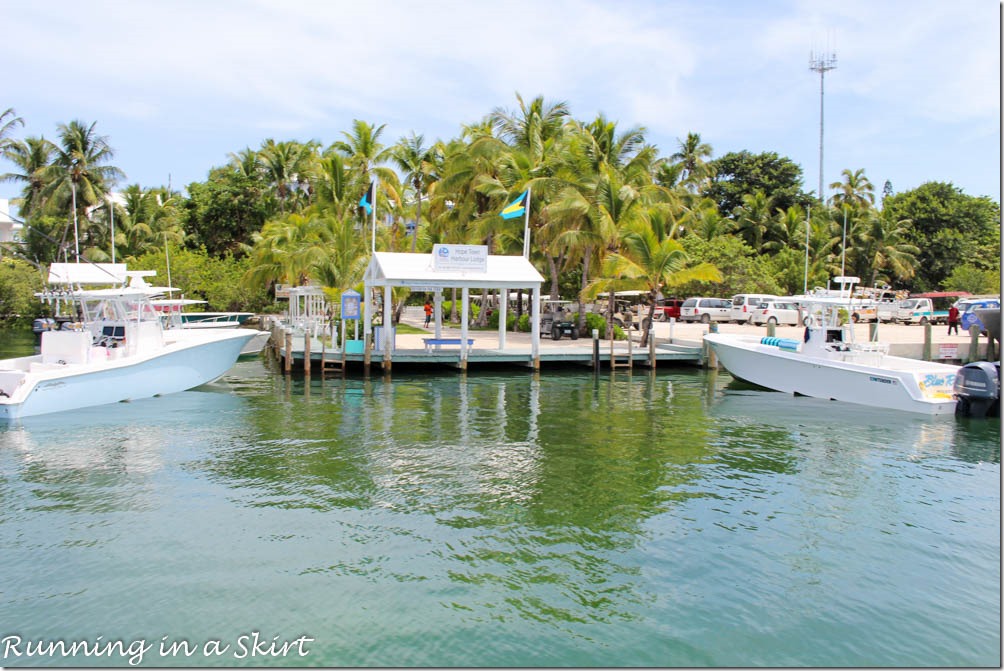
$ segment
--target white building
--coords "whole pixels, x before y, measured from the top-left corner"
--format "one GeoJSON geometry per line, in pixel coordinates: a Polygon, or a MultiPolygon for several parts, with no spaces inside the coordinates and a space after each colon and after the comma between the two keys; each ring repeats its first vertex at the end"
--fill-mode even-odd
{"type": "Polygon", "coordinates": [[[10,217],[10,207],[8,199],[0,199],[0,243],[7,243],[20,240],[20,234],[22,227],[21,223],[17,223],[10,217]]]}

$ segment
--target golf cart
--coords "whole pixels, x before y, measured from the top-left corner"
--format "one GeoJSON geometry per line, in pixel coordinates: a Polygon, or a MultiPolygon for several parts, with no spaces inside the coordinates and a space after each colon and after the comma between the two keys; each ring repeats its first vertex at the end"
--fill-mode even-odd
{"type": "Polygon", "coordinates": [[[572,301],[554,300],[546,300],[544,310],[541,316],[541,335],[549,334],[553,340],[560,340],[562,336],[570,336],[573,340],[578,338],[578,331],[571,317],[571,312],[564,308],[572,301]]]}
{"type": "Polygon", "coordinates": [[[647,293],[643,291],[620,291],[615,293],[615,311],[611,319],[608,306],[609,294],[605,293],[598,294],[599,306],[601,306],[600,313],[607,320],[624,329],[633,329],[637,330],[648,327],[650,321],[647,315],[648,306],[643,303],[638,303],[647,293]],[[639,319],[638,311],[642,313],[639,319]]]}

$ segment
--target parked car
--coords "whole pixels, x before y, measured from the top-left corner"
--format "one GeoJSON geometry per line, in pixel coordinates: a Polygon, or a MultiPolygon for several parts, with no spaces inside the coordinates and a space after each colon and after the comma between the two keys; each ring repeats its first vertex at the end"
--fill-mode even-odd
{"type": "Polygon", "coordinates": [[[656,321],[667,321],[672,318],[679,320],[681,316],[681,307],[684,301],[682,299],[668,298],[656,299],[655,314],[656,321]]]}
{"type": "Polygon", "coordinates": [[[779,298],[778,296],[765,294],[739,294],[732,297],[731,304],[731,320],[739,324],[749,323],[754,309],[761,304],[770,300],[779,298]]]}
{"type": "Polygon", "coordinates": [[[750,321],[756,325],[772,324],[779,325],[800,325],[802,312],[795,302],[780,300],[769,300],[760,304],[752,311],[750,321]]]}
{"type": "Polygon", "coordinates": [[[703,323],[716,322],[729,322],[732,318],[732,301],[728,299],[701,297],[691,297],[684,301],[680,309],[680,321],[699,321],[703,323]]]}
{"type": "Polygon", "coordinates": [[[971,298],[957,301],[955,305],[958,309],[960,313],[960,323],[961,329],[967,331],[974,325],[979,327],[981,333],[985,332],[986,328],[977,315],[973,310],[988,308],[1000,308],[1000,298],[971,298]]]}

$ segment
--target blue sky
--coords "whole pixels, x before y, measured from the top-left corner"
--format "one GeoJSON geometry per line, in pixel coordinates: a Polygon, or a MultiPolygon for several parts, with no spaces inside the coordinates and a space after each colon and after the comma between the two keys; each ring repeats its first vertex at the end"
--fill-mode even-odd
{"type": "MultiPolygon", "coordinates": [[[[898,193],[931,181],[951,182],[968,194],[1000,200],[1000,4],[986,0],[849,0],[845,1],[641,0],[421,1],[149,0],[0,0],[6,63],[0,91],[0,109],[13,107],[26,123],[13,136],[42,135],[55,140],[58,125],[75,119],[94,123],[116,151],[114,163],[128,175],[125,184],[182,188],[245,147],[258,148],[264,139],[334,142],[357,118],[386,126],[382,139],[389,145],[415,130],[429,141],[457,137],[462,124],[476,122],[496,107],[515,108],[515,94],[568,102],[574,117],[588,121],[601,112],[624,128],[644,125],[648,138],[668,157],[688,132],[698,132],[717,157],[731,151],[775,151],[802,166],[806,190],[817,190],[819,177],[819,75],[809,70],[809,52],[836,52],[837,68],[825,76],[824,182],[839,181],[841,169],[863,169],[879,193],[887,179],[898,193]]],[[[19,186],[0,183],[0,199],[17,197],[19,186]]]]}

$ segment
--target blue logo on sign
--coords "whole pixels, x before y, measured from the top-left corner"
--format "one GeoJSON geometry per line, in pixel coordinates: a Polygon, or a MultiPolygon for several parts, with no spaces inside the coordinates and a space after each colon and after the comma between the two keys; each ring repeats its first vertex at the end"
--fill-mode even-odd
{"type": "Polygon", "coordinates": [[[439,247],[438,250],[438,255],[441,257],[448,257],[449,255],[449,249],[446,247],[439,247]]]}

